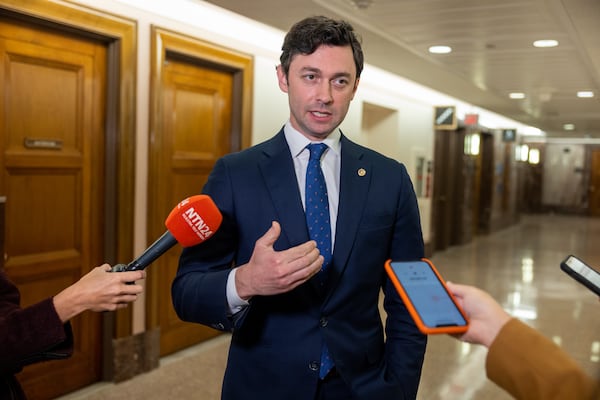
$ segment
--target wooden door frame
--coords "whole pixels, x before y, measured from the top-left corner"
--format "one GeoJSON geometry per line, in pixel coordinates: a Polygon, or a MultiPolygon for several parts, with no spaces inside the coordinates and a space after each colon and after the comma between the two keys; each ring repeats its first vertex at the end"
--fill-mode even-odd
{"type": "Polygon", "coordinates": [[[479,177],[477,181],[479,199],[476,212],[477,216],[476,228],[473,234],[487,234],[491,232],[493,209],[493,200],[496,182],[495,179],[495,158],[494,147],[495,137],[492,132],[485,130],[481,130],[480,135],[480,153],[478,157],[480,165],[479,172],[479,177]]]}
{"type": "MultiPolygon", "coordinates": [[[[5,10],[10,18],[26,20],[40,26],[50,27],[86,38],[92,38],[106,44],[108,54],[106,104],[105,153],[105,218],[105,236],[104,261],[112,264],[132,259],[133,254],[135,146],[136,110],[136,65],[137,25],[135,21],[110,14],[63,0],[50,1],[42,0],[3,0],[0,9],[5,10]]],[[[103,322],[104,375],[110,374],[111,370],[106,363],[112,363],[112,357],[108,357],[106,351],[112,351],[112,339],[132,335],[132,307],[106,315],[103,322]]]]}
{"type": "MultiPolygon", "coordinates": [[[[253,72],[253,60],[251,56],[196,38],[153,25],[151,29],[151,58],[150,101],[149,140],[148,181],[159,173],[161,145],[160,140],[163,136],[163,122],[161,118],[163,85],[162,80],[162,68],[169,55],[176,55],[192,62],[215,67],[231,73],[233,77],[233,100],[232,121],[230,134],[231,152],[238,151],[251,145],[251,123],[253,72]]],[[[159,325],[158,302],[165,300],[158,297],[157,279],[153,279],[153,270],[149,269],[147,282],[146,325],[147,329],[153,329],[159,325]]],[[[156,186],[149,184],[148,189],[148,217],[147,239],[150,244],[164,232],[164,225],[152,224],[153,220],[163,211],[158,209],[157,202],[153,200],[159,197],[156,186]]]]}
{"type": "Polygon", "coordinates": [[[449,245],[449,229],[443,229],[449,226],[449,203],[451,200],[449,193],[453,187],[453,183],[449,176],[448,172],[452,171],[452,165],[450,157],[450,135],[455,131],[439,130],[435,130],[434,135],[434,145],[433,176],[431,234],[431,240],[433,252],[445,250],[449,245]]]}
{"type": "Polygon", "coordinates": [[[586,215],[594,217],[600,216],[595,214],[591,200],[592,195],[591,190],[600,190],[592,187],[592,179],[594,175],[592,168],[593,166],[593,154],[596,152],[600,152],[600,145],[591,144],[585,146],[585,162],[584,167],[586,171],[584,175],[584,179],[583,184],[587,186],[586,194],[587,200],[587,206],[586,215]]]}

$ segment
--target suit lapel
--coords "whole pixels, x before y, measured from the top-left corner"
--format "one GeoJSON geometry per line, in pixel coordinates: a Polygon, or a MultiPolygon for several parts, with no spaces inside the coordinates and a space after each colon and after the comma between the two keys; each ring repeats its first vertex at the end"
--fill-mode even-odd
{"type": "Polygon", "coordinates": [[[281,235],[288,239],[288,246],[295,246],[309,240],[306,226],[306,222],[299,191],[292,158],[282,129],[265,148],[263,156],[259,161],[259,166],[266,185],[277,213],[282,230],[281,235]]]}
{"type": "Polygon", "coordinates": [[[333,266],[330,277],[329,289],[333,290],[337,285],[346,267],[348,258],[352,249],[365,205],[371,178],[371,163],[365,159],[362,149],[342,135],[341,142],[341,164],[340,187],[339,203],[333,259],[333,266]]]}

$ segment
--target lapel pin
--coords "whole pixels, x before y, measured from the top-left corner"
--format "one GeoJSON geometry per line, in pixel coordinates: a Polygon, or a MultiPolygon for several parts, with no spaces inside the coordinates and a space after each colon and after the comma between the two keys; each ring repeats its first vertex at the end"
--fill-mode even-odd
{"type": "Polygon", "coordinates": [[[366,170],[362,168],[359,168],[357,172],[358,176],[363,177],[366,175],[366,170]]]}

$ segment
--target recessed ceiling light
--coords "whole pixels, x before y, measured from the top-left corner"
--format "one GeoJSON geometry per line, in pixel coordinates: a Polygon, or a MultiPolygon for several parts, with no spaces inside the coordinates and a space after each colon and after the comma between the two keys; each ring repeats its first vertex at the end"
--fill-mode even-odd
{"type": "Polygon", "coordinates": [[[524,99],[526,97],[524,92],[513,92],[509,94],[509,97],[512,99],[524,99]]]}
{"type": "Polygon", "coordinates": [[[373,3],[375,1],[371,0],[350,0],[350,4],[351,3],[356,7],[359,9],[364,10],[368,9],[373,3]]]}
{"type": "Polygon", "coordinates": [[[571,131],[575,130],[575,125],[570,123],[563,125],[563,129],[567,131],[571,131]]]}
{"type": "Polygon", "coordinates": [[[452,50],[453,49],[449,46],[441,45],[434,45],[436,46],[432,46],[428,49],[430,53],[435,54],[447,54],[451,52],[452,50]]]}
{"type": "Polygon", "coordinates": [[[545,39],[543,40],[537,40],[533,42],[533,46],[535,47],[542,48],[554,47],[558,46],[559,42],[556,40],[549,39],[545,39]]]}
{"type": "Polygon", "coordinates": [[[577,97],[584,98],[593,98],[594,96],[594,95],[593,91],[581,91],[577,92],[577,97]]]}

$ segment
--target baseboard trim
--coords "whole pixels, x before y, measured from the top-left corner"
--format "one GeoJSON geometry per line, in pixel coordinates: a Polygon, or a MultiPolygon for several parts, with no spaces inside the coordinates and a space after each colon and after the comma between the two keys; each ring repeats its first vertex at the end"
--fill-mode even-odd
{"type": "Polygon", "coordinates": [[[160,352],[160,328],[155,328],[129,337],[113,339],[113,381],[116,383],[130,379],[135,376],[153,370],[159,366],[160,352]]]}

